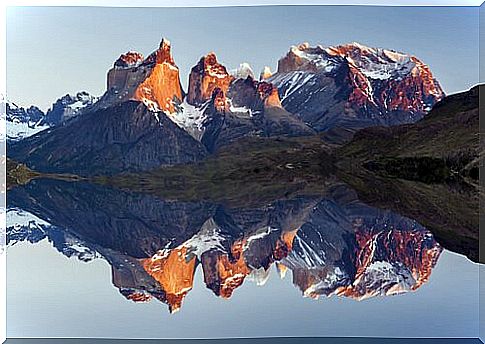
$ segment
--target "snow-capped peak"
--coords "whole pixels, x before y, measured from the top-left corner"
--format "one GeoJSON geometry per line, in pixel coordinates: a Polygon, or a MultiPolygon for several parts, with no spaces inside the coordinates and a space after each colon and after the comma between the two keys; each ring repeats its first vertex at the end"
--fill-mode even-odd
{"type": "Polygon", "coordinates": [[[195,66],[191,70],[189,77],[189,85],[187,95],[187,102],[190,104],[199,106],[212,99],[214,91],[219,88],[220,94],[225,96],[230,84],[235,79],[227,70],[225,66],[218,62],[216,55],[212,51],[205,56],[203,56],[195,66]]]}
{"type": "Polygon", "coordinates": [[[223,243],[226,239],[220,234],[219,228],[215,222],[211,217],[202,225],[201,230],[197,233],[191,238],[182,244],[181,247],[185,247],[189,250],[187,252],[195,254],[198,258],[200,260],[203,253],[213,250],[218,250],[224,252],[224,247],[223,243]]]}
{"type": "Polygon", "coordinates": [[[281,72],[301,70],[316,72],[320,71],[331,72],[337,64],[338,61],[335,61],[326,53],[324,47],[318,46],[312,47],[306,42],[297,46],[292,46],[287,56],[279,61],[278,67],[278,71],[281,72]]]}
{"type": "Polygon", "coordinates": [[[88,93],[84,91],[80,91],[74,95],[67,94],[62,97],[55,102],[52,107],[47,113],[45,118],[45,122],[50,125],[56,125],[79,115],[82,111],[84,109],[92,105],[98,101],[98,97],[93,96],[88,93]]]}
{"type": "Polygon", "coordinates": [[[254,79],[254,73],[249,63],[245,62],[240,64],[238,68],[230,71],[230,74],[236,78],[246,79],[246,78],[250,77],[254,79]]]}
{"type": "Polygon", "coordinates": [[[306,43],[291,47],[290,51],[286,57],[280,60],[279,67],[279,71],[291,71],[289,70],[311,71],[315,72],[319,71],[330,72],[346,61],[354,66],[370,79],[386,79],[396,76],[409,74],[416,65],[411,56],[400,52],[385,49],[369,47],[359,43],[354,42],[348,44],[325,47],[318,45],[313,47],[306,43]]]}
{"type": "Polygon", "coordinates": [[[35,134],[50,127],[42,123],[45,115],[40,109],[34,106],[27,108],[20,107],[16,104],[8,101],[5,108],[6,112],[6,132],[1,134],[3,138],[4,134],[9,141],[17,141],[35,134]]]}
{"type": "Polygon", "coordinates": [[[269,78],[273,75],[273,72],[272,72],[270,67],[269,66],[265,66],[260,74],[260,81],[263,81],[269,78]]]}

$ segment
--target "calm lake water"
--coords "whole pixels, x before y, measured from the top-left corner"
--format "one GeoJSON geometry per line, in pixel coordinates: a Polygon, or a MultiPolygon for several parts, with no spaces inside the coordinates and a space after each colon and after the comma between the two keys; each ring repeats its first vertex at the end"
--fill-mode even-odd
{"type": "Polygon", "coordinates": [[[38,180],[9,192],[7,268],[7,337],[211,338],[216,337],[321,336],[476,337],[478,332],[479,265],[462,256],[443,249],[428,230],[415,221],[391,212],[365,205],[347,188],[340,186],[323,197],[308,197],[237,208],[206,202],[162,200],[152,196],[128,193],[92,185],[38,180]]]}

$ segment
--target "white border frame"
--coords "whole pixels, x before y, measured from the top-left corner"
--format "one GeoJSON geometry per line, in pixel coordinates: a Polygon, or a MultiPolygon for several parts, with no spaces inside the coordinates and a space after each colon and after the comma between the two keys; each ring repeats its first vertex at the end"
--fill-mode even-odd
{"type": "MultiPolygon", "coordinates": [[[[466,6],[480,7],[484,0],[401,0],[397,1],[387,0],[347,0],[343,1],[335,0],[324,1],[320,0],[202,0],[140,0],[136,1],[130,0],[4,0],[0,6],[0,17],[4,20],[0,28],[0,44],[3,48],[0,57],[0,103],[0,129],[0,134],[5,132],[5,105],[2,100],[6,99],[6,8],[10,6],[84,6],[111,7],[210,7],[233,6],[260,6],[283,5],[360,5],[383,6],[466,6]]],[[[5,234],[6,230],[6,145],[4,137],[0,137],[0,163],[1,167],[0,174],[0,237],[0,245],[6,242],[5,234]]],[[[6,340],[6,253],[4,247],[0,247],[0,339],[2,343],[6,340]]]]}

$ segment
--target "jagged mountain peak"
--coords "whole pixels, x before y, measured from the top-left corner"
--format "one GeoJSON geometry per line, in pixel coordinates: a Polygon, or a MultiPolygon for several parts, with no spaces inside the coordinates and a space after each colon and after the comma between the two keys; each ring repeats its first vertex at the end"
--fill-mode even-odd
{"type": "MultiPolygon", "coordinates": [[[[292,46],[286,55],[279,60],[277,72],[273,74],[269,67],[265,67],[258,81],[248,63],[243,63],[236,69],[230,72],[212,51],[201,57],[190,73],[187,95],[183,92],[178,68],[172,56],[172,47],[169,41],[163,38],[155,51],[145,58],[141,53],[130,51],[121,55],[108,72],[106,92],[96,104],[94,98],[82,92],[74,96],[66,95],[59,100],[46,116],[48,123],[56,124],[74,116],[89,106],[84,112],[96,112],[134,101],[143,103],[149,111],[143,111],[143,115],[155,117],[157,123],[163,123],[162,117],[176,124],[179,128],[171,128],[178,135],[188,134],[211,152],[217,148],[248,136],[291,136],[312,135],[316,132],[342,128],[349,132],[362,128],[377,125],[390,125],[414,122],[422,117],[444,94],[427,66],[414,56],[390,50],[368,47],[355,42],[336,46],[325,47],[321,45],[311,46],[308,42],[292,46]]],[[[113,124],[105,122],[106,130],[113,124]]]]}
{"type": "Polygon", "coordinates": [[[226,93],[230,84],[235,78],[230,74],[225,66],[218,62],[217,57],[214,52],[211,52],[201,58],[197,64],[192,68],[189,77],[189,87],[187,97],[187,103],[194,105],[200,105],[211,99],[213,91],[218,88],[226,93]]]}
{"type": "Polygon", "coordinates": [[[325,47],[321,45],[311,46],[308,42],[292,46],[287,54],[278,61],[278,71],[267,80],[278,86],[282,103],[285,108],[319,131],[325,131],[339,126],[352,129],[380,125],[390,125],[415,122],[423,117],[444,95],[439,83],[434,79],[429,67],[415,56],[392,50],[370,47],[354,42],[341,45],[325,47]]]}
{"type": "Polygon", "coordinates": [[[206,56],[202,57],[199,62],[200,63],[202,64],[200,70],[202,72],[208,73],[209,75],[223,78],[227,76],[228,72],[225,66],[218,62],[216,54],[213,52],[209,52],[206,56]]]}
{"type": "Polygon", "coordinates": [[[44,112],[34,105],[27,108],[22,107],[12,102],[8,101],[5,103],[6,117],[5,115],[6,123],[6,137],[8,141],[17,141],[28,137],[48,128],[48,126],[42,123],[45,117],[44,112]]]}
{"type": "Polygon", "coordinates": [[[156,52],[156,63],[159,64],[166,62],[172,65],[176,65],[175,64],[171,51],[171,44],[169,40],[163,37],[160,43],[159,48],[156,52]]]}
{"type": "Polygon", "coordinates": [[[144,60],[144,56],[140,53],[135,51],[128,51],[128,52],[121,55],[120,56],[114,63],[114,67],[123,68],[127,68],[136,67],[140,65],[144,60]]]}
{"type": "Polygon", "coordinates": [[[32,105],[27,108],[22,107],[13,102],[8,101],[5,103],[6,109],[6,119],[11,121],[26,122],[37,122],[42,119],[44,115],[43,111],[36,106],[32,105]]]}
{"type": "MultiPolygon", "coordinates": [[[[415,56],[389,49],[377,48],[370,47],[357,42],[325,47],[321,45],[312,46],[306,42],[291,47],[289,52],[279,61],[278,68],[278,72],[298,71],[327,72],[331,72],[338,68],[342,63],[348,63],[357,68],[369,79],[386,79],[412,73],[414,68],[418,68],[422,72],[425,68],[425,64],[415,56]]],[[[438,95],[442,94],[441,88],[433,90],[438,95]]]]}
{"type": "Polygon", "coordinates": [[[60,124],[77,116],[85,109],[91,106],[98,101],[98,97],[92,96],[88,92],[84,91],[79,91],[75,95],[67,94],[58,99],[47,112],[45,118],[45,123],[51,126],[60,124]]]}
{"type": "Polygon", "coordinates": [[[159,49],[170,52],[171,46],[171,42],[167,38],[163,37],[162,38],[159,45],[159,49]]]}
{"type": "Polygon", "coordinates": [[[245,62],[244,62],[239,65],[239,67],[235,69],[230,71],[230,74],[236,78],[247,79],[245,78],[250,77],[254,79],[255,77],[254,73],[249,63],[245,62]]]}
{"type": "Polygon", "coordinates": [[[23,108],[12,102],[6,102],[6,116],[7,124],[6,129],[7,139],[11,141],[18,141],[31,136],[49,128],[60,124],[77,116],[97,102],[98,98],[85,91],[80,91],[73,95],[69,94],[65,94],[54,102],[49,110],[45,113],[37,107],[33,105],[27,108],[23,108]]]}
{"type": "Polygon", "coordinates": [[[183,99],[183,91],[180,83],[179,70],[174,61],[171,50],[171,44],[167,39],[163,38],[158,48],[144,60],[142,54],[132,51],[121,55],[115,63],[114,67],[108,72],[107,83],[107,90],[100,102],[99,106],[105,108],[123,102],[130,100],[135,100],[143,102],[152,111],[157,112],[162,111],[169,114],[174,112],[177,106],[183,99]]]}
{"type": "Polygon", "coordinates": [[[262,81],[270,78],[273,74],[270,67],[269,66],[265,66],[261,72],[260,75],[260,80],[262,81]]]}

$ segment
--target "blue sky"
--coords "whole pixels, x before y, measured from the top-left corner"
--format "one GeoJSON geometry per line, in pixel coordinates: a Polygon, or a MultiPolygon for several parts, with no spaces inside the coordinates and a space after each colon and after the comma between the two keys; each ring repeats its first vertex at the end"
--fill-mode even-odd
{"type": "Polygon", "coordinates": [[[214,51],[221,62],[231,69],[243,62],[249,62],[257,74],[266,65],[276,68],[278,59],[286,53],[291,45],[307,41],[313,44],[332,45],[356,41],[366,45],[387,48],[414,54],[428,64],[447,93],[451,93],[466,89],[478,82],[478,7],[398,7],[360,6],[265,6],[259,7],[177,8],[43,7],[12,7],[7,10],[7,94],[9,99],[21,105],[34,104],[46,110],[54,100],[65,94],[85,90],[95,95],[102,95],[106,86],[106,72],[121,53],[135,49],[146,55],[157,48],[161,37],[171,39],[174,59],[180,68],[182,83],[186,85],[190,68],[207,52],[214,51]]]}

